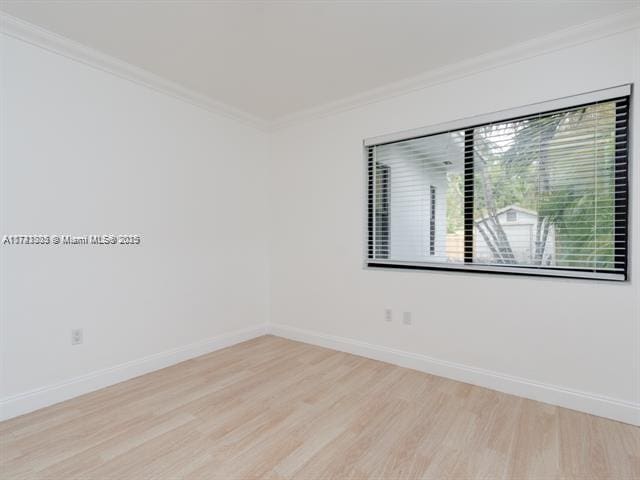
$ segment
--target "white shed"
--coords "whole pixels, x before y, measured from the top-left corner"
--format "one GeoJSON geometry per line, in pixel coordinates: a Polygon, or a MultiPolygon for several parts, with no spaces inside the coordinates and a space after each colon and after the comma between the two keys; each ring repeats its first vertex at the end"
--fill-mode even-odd
{"type": "MultiPolygon", "coordinates": [[[[537,212],[514,205],[510,205],[497,211],[496,216],[497,222],[501,227],[513,252],[517,264],[530,265],[535,263],[536,241],[539,217],[537,212]]],[[[489,215],[475,220],[474,243],[475,259],[480,262],[495,262],[494,254],[485,239],[485,235],[493,236],[497,235],[495,223],[489,215]]],[[[550,225],[546,237],[541,265],[555,265],[555,226],[550,225]]]]}

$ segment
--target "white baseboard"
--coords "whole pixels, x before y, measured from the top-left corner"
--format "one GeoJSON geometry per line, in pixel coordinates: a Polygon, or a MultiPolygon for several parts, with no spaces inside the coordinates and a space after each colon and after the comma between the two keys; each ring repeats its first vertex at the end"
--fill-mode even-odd
{"type": "Polygon", "coordinates": [[[625,401],[525,379],[483,369],[442,360],[420,354],[403,351],[346,338],[296,328],[279,324],[270,324],[268,330],[270,334],[361,356],[405,367],[518,396],[583,412],[635,425],[640,425],[640,405],[625,401]]]}
{"type": "Polygon", "coordinates": [[[148,356],[67,380],[62,382],[0,399],[0,420],[5,420],[97,390],[141,375],[167,367],[198,356],[231,346],[235,344],[267,334],[267,325],[261,325],[227,333],[211,338],[148,356]]]}
{"type": "Polygon", "coordinates": [[[616,399],[538,382],[430,357],[420,354],[403,351],[347,338],[330,335],[278,324],[256,326],[224,334],[199,342],[169,350],[77,377],[59,383],[0,399],[0,421],[15,417],[51,405],[208,353],[269,333],[278,336],[353,354],[389,363],[531,399],[627,423],[640,426],[640,405],[616,399]]]}

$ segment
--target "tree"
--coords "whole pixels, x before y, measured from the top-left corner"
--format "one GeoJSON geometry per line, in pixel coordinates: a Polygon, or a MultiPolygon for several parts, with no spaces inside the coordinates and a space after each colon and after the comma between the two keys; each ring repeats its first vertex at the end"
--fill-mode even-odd
{"type": "Polygon", "coordinates": [[[498,218],[500,208],[515,204],[537,212],[538,219],[535,231],[535,245],[531,260],[534,265],[548,264],[550,258],[544,258],[552,228],[557,234],[557,261],[565,266],[574,266],[587,260],[605,266],[613,261],[613,209],[614,189],[613,185],[615,140],[614,121],[607,121],[616,104],[600,104],[575,110],[510,122],[479,127],[474,130],[475,215],[486,218],[485,222],[476,222],[476,229],[488,246],[495,262],[508,264],[516,261],[515,251],[498,218]],[[597,141],[581,141],[580,134],[592,134],[595,119],[597,141]],[[566,180],[573,175],[576,179],[573,183],[566,180]],[[569,155],[571,162],[565,161],[569,155]]]}

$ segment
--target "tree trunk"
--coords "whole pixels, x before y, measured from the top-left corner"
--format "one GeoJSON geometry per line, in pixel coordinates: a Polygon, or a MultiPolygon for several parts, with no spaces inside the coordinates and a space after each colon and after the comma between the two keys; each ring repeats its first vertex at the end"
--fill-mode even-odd
{"type": "Polygon", "coordinates": [[[480,162],[476,162],[480,165],[479,171],[483,184],[483,192],[485,203],[488,213],[488,218],[490,222],[488,229],[495,239],[495,245],[501,255],[497,258],[501,263],[510,264],[515,263],[515,258],[509,241],[497,217],[497,211],[491,183],[487,175],[486,168],[487,161],[482,153],[475,149],[475,153],[480,157],[480,162]]]}

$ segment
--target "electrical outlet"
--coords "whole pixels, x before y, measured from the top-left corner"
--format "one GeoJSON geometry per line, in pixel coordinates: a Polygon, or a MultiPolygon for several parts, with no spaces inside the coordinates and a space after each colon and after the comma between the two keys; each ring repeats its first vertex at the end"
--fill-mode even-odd
{"type": "Polygon", "coordinates": [[[385,315],[384,317],[386,322],[392,322],[392,309],[385,309],[385,315]]]}
{"type": "Polygon", "coordinates": [[[411,312],[403,312],[403,324],[406,325],[411,325],[412,323],[412,321],[411,312]]]}
{"type": "Polygon", "coordinates": [[[83,330],[81,329],[73,329],[71,332],[71,344],[74,345],[82,344],[83,342],[83,330]]]}

